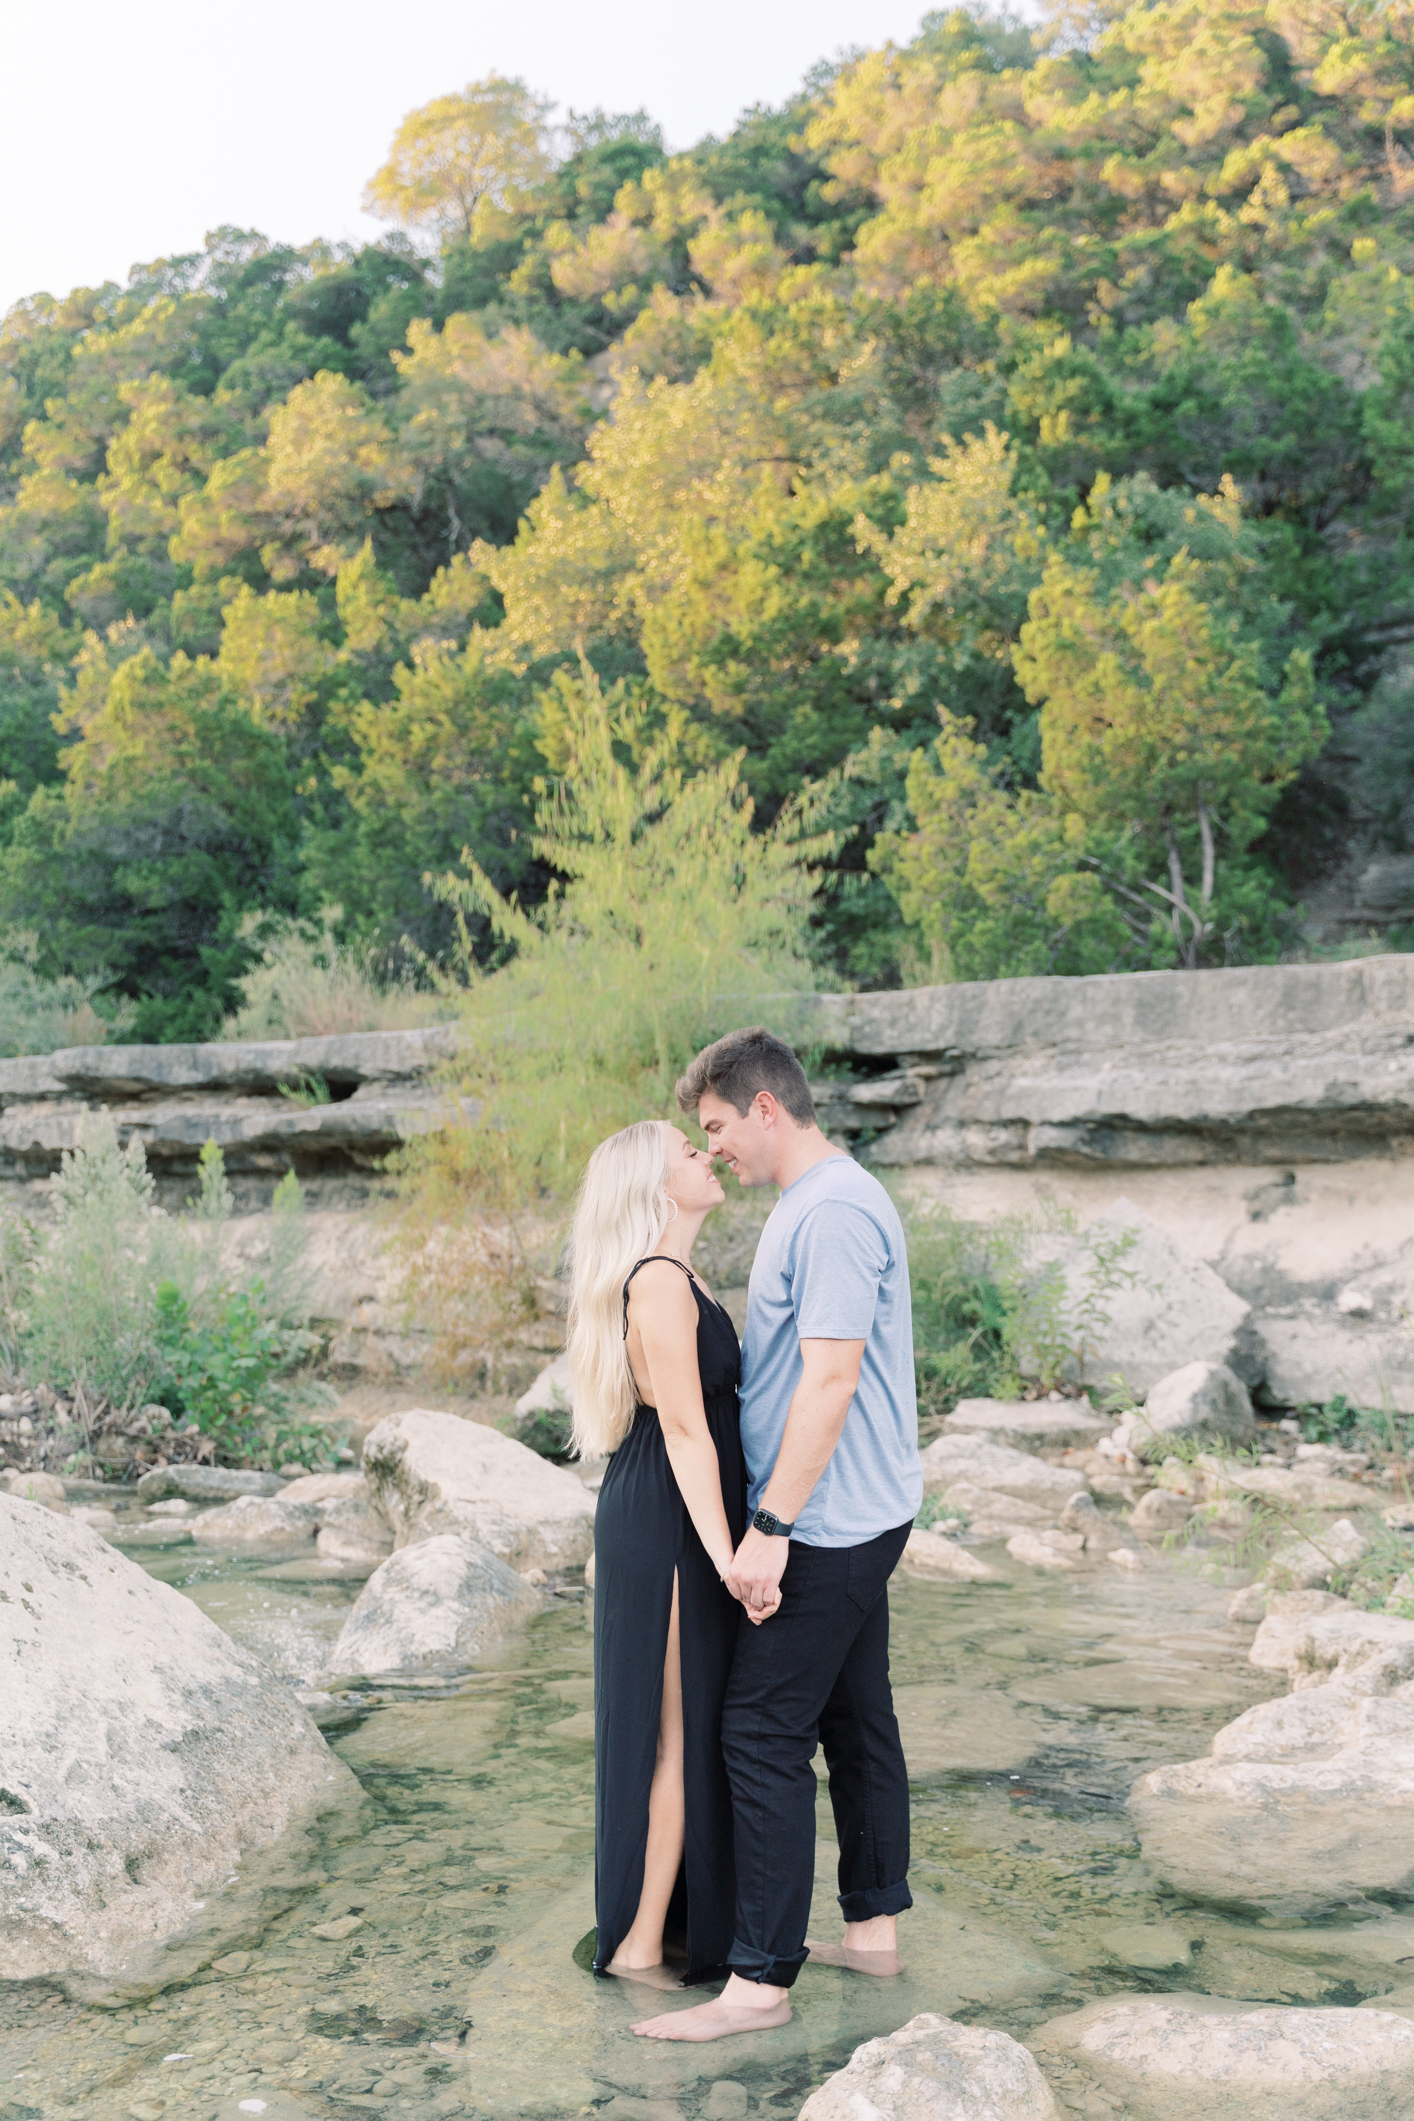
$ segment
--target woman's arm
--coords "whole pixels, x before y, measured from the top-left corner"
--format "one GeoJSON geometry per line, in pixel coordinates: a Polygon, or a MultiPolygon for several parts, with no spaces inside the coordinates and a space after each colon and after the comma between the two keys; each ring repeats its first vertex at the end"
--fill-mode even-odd
{"type": "Polygon", "coordinates": [[[698,1312],[693,1290],[679,1267],[652,1263],[640,1269],[631,1284],[629,1308],[630,1353],[636,1337],[649,1387],[648,1403],[656,1407],[672,1471],[694,1526],[719,1576],[725,1577],[735,1552],[723,1502],[717,1453],[705,1417],[697,1352],[698,1312]]]}

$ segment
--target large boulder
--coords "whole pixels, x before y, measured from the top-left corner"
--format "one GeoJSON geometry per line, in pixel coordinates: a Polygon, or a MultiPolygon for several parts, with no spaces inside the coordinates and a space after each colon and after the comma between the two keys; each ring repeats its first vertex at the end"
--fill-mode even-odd
{"type": "Polygon", "coordinates": [[[375,1503],[392,1527],[396,1547],[446,1532],[459,1533],[519,1570],[539,1566],[553,1571],[582,1565],[593,1547],[594,1499],[575,1474],[550,1464],[526,1446],[486,1426],[442,1412],[418,1409],[386,1417],[370,1432],[364,1444],[363,1465],[375,1503]]]}
{"type": "Polygon", "coordinates": [[[944,1435],[973,1434],[1023,1450],[1093,1446],[1103,1436],[1110,1436],[1114,1422],[1096,1415],[1088,1399],[1049,1401],[1000,1401],[993,1399],[962,1400],[942,1424],[944,1435]]]}
{"type": "Polygon", "coordinates": [[[158,1582],[89,1529],[22,1501],[0,1496],[0,1662],[5,1674],[0,1736],[0,1979],[54,1981],[82,2000],[136,1993],[180,1979],[254,1930],[309,1871],[307,1831],[321,1815],[360,1803],[358,1786],[286,1686],[177,1591],[158,1582]]]}
{"type": "Polygon", "coordinates": [[[400,1549],[376,1569],[357,1599],[331,1653],[330,1670],[344,1676],[367,1676],[463,1668],[485,1656],[543,1605],[540,1594],[490,1551],[457,1534],[440,1534],[400,1549]]]}
{"type": "MultiPolygon", "coordinates": [[[[1130,1201],[1122,1198],[1067,1242],[1058,1258],[1065,1313],[1073,1336],[1077,1319],[1089,1315],[1084,1356],[1085,1374],[1101,1378],[1119,1374],[1131,1392],[1145,1395],[1177,1369],[1196,1360],[1215,1365],[1248,1367],[1249,1307],[1207,1264],[1130,1201]],[[1103,1258],[1125,1236],[1133,1236],[1129,1248],[1106,1270],[1103,1258]]],[[[1078,1377],[1081,1365],[1072,1359],[1069,1373],[1078,1377]]]]}
{"type": "Polygon", "coordinates": [[[1056,2121],[1058,2110],[1049,2087],[1028,2050],[1004,2033],[923,2012],[890,2035],[867,2042],[805,2102],[798,2121],[1056,2121]]]}
{"type": "Polygon", "coordinates": [[[1218,1733],[1207,1758],[1154,1770],[1131,1791],[1130,1804],[1146,1860],[1169,1887],[1193,1898],[1302,1921],[1376,1898],[1403,1897],[1414,1891],[1414,1686],[1406,1683],[1388,1692],[1364,1691],[1355,1680],[1318,1685],[1254,1707],[1218,1733]]]}
{"type": "Polygon", "coordinates": [[[1142,1459],[1161,1460],[1168,1454],[1174,1438],[1250,1448],[1259,1436],[1247,1388],[1223,1362],[1199,1360],[1190,1362],[1158,1380],[1148,1392],[1144,1408],[1125,1417],[1115,1431],[1114,1442],[1142,1459]]]}
{"type": "Polygon", "coordinates": [[[1340,1575],[1348,1578],[1368,1551],[1368,1540],[1348,1518],[1342,1518],[1308,1535],[1295,1537],[1282,1543],[1271,1555],[1264,1576],[1268,1583],[1281,1589],[1325,1587],[1340,1575]]]}
{"type": "Polygon", "coordinates": [[[1136,2121],[1251,2121],[1258,2115],[1279,2114],[1283,2121],[1408,2121],[1414,2072],[1414,2025],[1394,2013],[1371,2009],[1251,2006],[1205,1995],[1179,1993],[1105,1999],[1047,2023],[1031,2035],[1031,2047],[1076,2058],[1136,2121]]]}
{"type": "Polygon", "coordinates": [[[337,1563],[350,1571],[362,1566],[375,1567],[393,1552],[393,1534],[386,1520],[365,1493],[337,1498],[324,1506],[319,1520],[315,1543],[317,1557],[324,1562],[337,1563]]]}

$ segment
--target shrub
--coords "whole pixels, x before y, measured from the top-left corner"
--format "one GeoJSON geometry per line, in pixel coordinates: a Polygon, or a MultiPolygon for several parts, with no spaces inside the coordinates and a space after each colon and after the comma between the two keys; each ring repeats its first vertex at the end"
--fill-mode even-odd
{"type": "Polygon", "coordinates": [[[86,1422],[106,1408],[124,1411],[158,1400],[212,1441],[217,1458],[268,1462],[276,1454],[308,1460],[319,1454],[319,1433],[298,1419],[297,1401],[283,1381],[315,1344],[304,1323],[308,1310],[301,1189],[292,1174],[276,1188],[269,1275],[230,1272],[222,1244],[232,1205],[219,1147],[208,1141],[200,1160],[200,1193],[188,1216],[171,1218],[158,1209],[141,1142],[136,1136],[122,1149],[109,1115],[87,1114],[52,1186],[54,1225],[46,1234],[0,1248],[0,1303],[20,1371],[71,1396],[86,1422]]]}
{"type": "Polygon", "coordinates": [[[456,1010],[442,991],[420,991],[408,975],[384,976],[374,951],[338,939],[339,907],[325,907],[316,922],[290,922],[276,929],[265,943],[258,963],[237,982],[242,1003],[220,1028],[222,1040],[266,1040],[418,1028],[447,1020],[456,1010]]]}

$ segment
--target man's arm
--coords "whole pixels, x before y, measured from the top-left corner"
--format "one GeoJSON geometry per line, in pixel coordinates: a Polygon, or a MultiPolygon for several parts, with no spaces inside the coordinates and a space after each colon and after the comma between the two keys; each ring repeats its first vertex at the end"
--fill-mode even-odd
{"type": "MultiPolygon", "coordinates": [[[[801,1339],[802,1376],[793,1396],[778,1457],[759,1504],[786,1523],[793,1523],[804,1508],[833,1455],[858,1385],[865,1340],[801,1339]]],[[[788,1555],[789,1540],[779,1535],[762,1533],[749,1526],[726,1577],[727,1586],[751,1611],[774,1606],[788,1555]]]]}

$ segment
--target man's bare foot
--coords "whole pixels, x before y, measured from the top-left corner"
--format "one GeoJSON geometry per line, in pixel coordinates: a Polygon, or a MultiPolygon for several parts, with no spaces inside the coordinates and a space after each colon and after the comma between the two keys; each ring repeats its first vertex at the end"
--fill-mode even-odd
{"type": "Polygon", "coordinates": [[[617,1978],[659,1990],[681,1991],[683,1983],[678,1973],[664,1962],[648,1966],[626,1964],[615,1958],[602,1971],[617,1978]]]}
{"type": "Polygon", "coordinates": [[[792,2016],[788,1991],[773,1986],[748,1982],[733,1973],[721,1995],[712,2002],[635,2023],[631,2031],[643,2037],[668,2040],[701,2041],[784,2026],[792,2016]]]}
{"type": "Polygon", "coordinates": [[[902,1962],[897,1950],[856,1951],[845,1945],[831,1946],[806,1938],[809,1961],[844,1968],[853,1972],[878,1977],[896,1977],[902,1970],[902,1962]]]}

